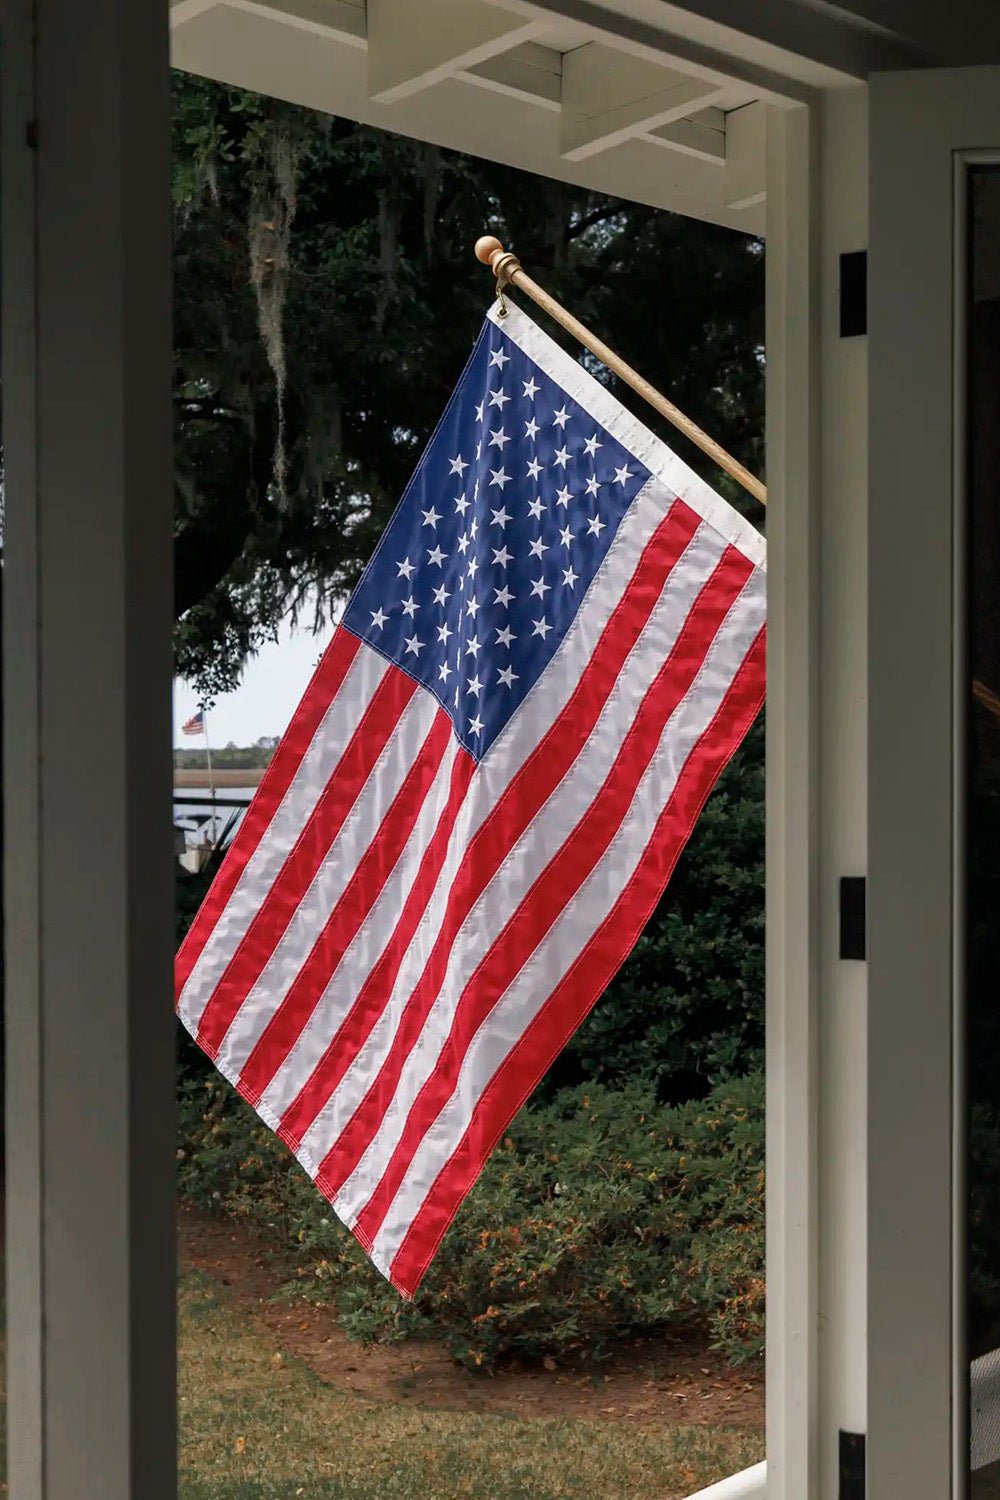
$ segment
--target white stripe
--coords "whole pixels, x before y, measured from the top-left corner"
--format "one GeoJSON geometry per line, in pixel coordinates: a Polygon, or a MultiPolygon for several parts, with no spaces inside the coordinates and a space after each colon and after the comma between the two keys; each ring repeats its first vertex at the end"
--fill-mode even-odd
{"type": "Polygon", "coordinates": [[[612,393],[593,378],[586,369],[555,343],[537,324],[511,302],[507,315],[501,318],[498,302],[487,314],[490,320],[646,467],[664,483],[671,494],[681,498],[724,539],[740,549],[757,567],[766,568],[766,549],[764,537],[637,418],[627,411],[612,393]]]}
{"type": "MultiPolygon", "coordinates": [[[[507,856],[468,915],[453,944],[442,986],[404,1068],[384,1119],[339,1198],[345,1214],[360,1211],[397,1146],[411,1103],[434,1067],[449,1030],[454,1007],[467,982],[505,923],[596,797],[620,749],[625,726],[632,722],[651,684],[670,653],[705,582],[722,553],[723,543],[711,529],[701,528],[670,575],[645,628],[629,656],[587,742],[570,769],[507,856]]],[[[450,870],[439,901],[422,926],[421,941],[411,946],[389,1003],[367,1043],[306,1139],[313,1150],[314,1131],[332,1141],[367,1092],[392,1044],[401,1013],[426,964],[444,918],[455,874],[450,870]]]]}
{"type": "Polygon", "coordinates": [[[434,698],[419,690],[411,698],[338,833],[263,970],[232,1021],[221,1048],[219,1065],[238,1074],[253,1048],[305,965],[321,932],[374,839],[378,837],[381,824],[416,759],[439,710],[434,698]]]}
{"type": "MultiPolygon", "coordinates": [[[[461,1141],[486,1086],[603,921],[630,880],[689,757],[720,706],[738,668],[761,629],[765,612],[760,575],[750,580],[716,638],[695,686],[667,723],[655,753],[640,782],[624,820],[604,855],[476,1033],[467,1051],[451,1097],[423,1139],[376,1236],[371,1259],[386,1275],[409,1227],[432,1188],[442,1168],[461,1141]]],[[[359,1192],[352,1202],[335,1205],[346,1221],[352,1224],[359,1192]]],[[[377,1177],[369,1172],[364,1202],[375,1188],[377,1177]]]]}
{"type": "Polygon", "coordinates": [[[406,846],[373,907],[343,957],[339,967],[277,1076],[270,1082],[259,1107],[264,1119],[279,1121],[325,1053],[383,951],[378,935],[395,926],[417,871],[447,805],[454,763],[461,749],[453,736],[406,846]]]}
{"type": "Polygon", "coordinates": [[[360,648],[303,757],[301,763],[269,825],[245,867],[182,991],[179,1007],[184,1023],[196,1034],[203,1011],[281,869],[303,826],[307,823],[388,667],[382,656],[360,648]]]}

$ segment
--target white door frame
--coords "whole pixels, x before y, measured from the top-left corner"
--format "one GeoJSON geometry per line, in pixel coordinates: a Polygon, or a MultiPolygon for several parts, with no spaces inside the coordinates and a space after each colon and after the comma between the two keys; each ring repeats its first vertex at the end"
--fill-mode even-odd
{"type": "Polygon", "coordinates": [[[869,1494],[872,1500],[961,1500],[968,1465],[965,1408],[966,1361],[962,1341],[964,1191],[957,1028],[961,921],[959,843],[963,665],[961,659],[963,588],[960,536],[965,415],[962,380],[964,183],[969,159],[1000,146],[1000,67],[875,76],[871,84],[869,675],[869,1494]]]}

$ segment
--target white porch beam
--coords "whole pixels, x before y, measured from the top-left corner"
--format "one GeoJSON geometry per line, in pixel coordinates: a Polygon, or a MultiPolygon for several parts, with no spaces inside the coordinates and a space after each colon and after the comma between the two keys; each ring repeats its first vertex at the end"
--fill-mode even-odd
{"type": "Polygon", "coordinates": [[[5,779],[7,1433],[9,1500],[172,1500],[176,1493],[173,927],[170,725],[172,550],[168,5],[112,0],[8,0],[0,62],[0,232],[2,236],[3,422],[5,475],[3,671],[5,779]]]}
{"type": "Polygon", "coordinates": [[[726,113],[726,156],[724,198],[727,206],[742,210],[763,202],[766,195],[766,107],[759,102],[726,113]]]}
{"type": "MultiPolygon", "coordinates": [[[[249,14],[276,17],[289,26],[359,47],[364,45],[366,34],[366,18],[363,0],[207,0],[209,4],[224,3],[231,9],[249,14]]],[[[180,4],[204,5],[206,0],[180,0],[180,4]]]]}
{"type": "Polygon", "coordinates": [[[590,42],[564,55],[562,71],[561,154],[570,161],[581,160],[716,102],[722,91],[718,84],[633,56],[598,42],[590,42]]]}
{"type": "Polygon", "coordinates": [[[537,21],[521,18],[476,0],[420,0],[367,0],[368,85],[372,101],[393,103],[534,38],[540,27],[537,21]]]}

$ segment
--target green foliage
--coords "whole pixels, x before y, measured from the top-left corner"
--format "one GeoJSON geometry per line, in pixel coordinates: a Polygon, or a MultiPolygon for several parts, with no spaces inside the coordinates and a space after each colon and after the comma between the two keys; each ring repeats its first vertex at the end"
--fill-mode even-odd
{"type": "Polygon", "coordinates": [[[284,1147],[220,1078],[188,1077],[181,1090],[180,1190],[191,1202],[261,1225],[288,1252],[299,1290],[335,1302],[347,1331],[360,1338],[391,1340],[426,1334],[446,1339],[456,1359],[473,1367],[489,1367],[508,1356],[600,1358],[616,1340],[629,1334],[702,1329],[734,1360],[755,1357],[761,1352],[763,1329],[763,1092],[760,1074],[718,1087],[701,1103],[663,1109],[647,1088],[584,1088],[562,1092],[546,1106],[523,1109],[495,1151],[448,1232],[414,1302],[404,1302],[377,1274],[284,1147]]]}

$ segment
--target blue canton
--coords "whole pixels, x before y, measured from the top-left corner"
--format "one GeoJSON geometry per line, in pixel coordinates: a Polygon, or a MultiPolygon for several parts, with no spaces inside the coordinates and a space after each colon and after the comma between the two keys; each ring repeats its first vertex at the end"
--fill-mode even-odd
{"type": "Polygon", "coordinates": [[[345,613],[344,625],[435,694],[452,719],[457,737],[477,760],[486,753],[550,661],[569,628],[629,506],[650,473],[495,324],[487,320],[449,404],[345,613]]]}

